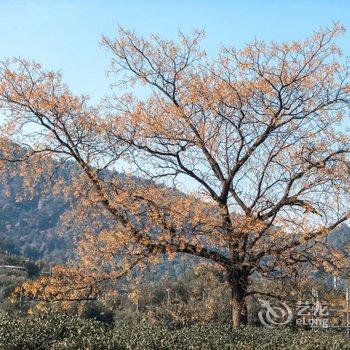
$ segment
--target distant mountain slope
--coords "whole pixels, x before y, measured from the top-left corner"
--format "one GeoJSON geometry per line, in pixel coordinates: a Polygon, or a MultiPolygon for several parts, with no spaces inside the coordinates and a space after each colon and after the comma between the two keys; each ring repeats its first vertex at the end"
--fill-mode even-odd
{"type": "MultiPolygon", "coordinates": [[[[61,215],[67,208],[68,204],[60,197],[55,196],[51,194],[36,194],[33,199],[27,199],[17,202],[16,197],[22,192],[22,183],[19,177],[9,179],[6,187],[0,183],[0,250],[9,255],[15,255],[34,260],[43,260],[49,262],[60,262],[65,260],[74,251],[74,239],[71,235],[64,236],[60,235],[59,228],[61,215]]],[[[337,230],[327,237],[328,242],[338,248],[346,249],[350,242],[350,227],[343,223],[337,230]]]]}
{"type": "Polygon", "coordinates": [[[6,189],[5,186],[0,184],[0,249],[10,255],[20,255],[27,258],[36,260],[41,259],[49,261],[63,261],[67,256],[72,246],[72,241],[67,237],[60,236],[58,232],[59,219],[61,214],[65,211],[67,205],[64,202],[62,198],[49,195],[36,195],[33,199],[29,200],[17,201],[16,197],[21,191],[21,183],[20,179],[16,178],[10,180],[6,189]]]}
{"type": "Polygon", "coordinates": [[[350,252],[349,251],[350,245],[350,229],[349,225],[345,224],[342,224],[335,230],[330,234],[327,236],[327,240],[329,244],[339,249],[350,252]]]}

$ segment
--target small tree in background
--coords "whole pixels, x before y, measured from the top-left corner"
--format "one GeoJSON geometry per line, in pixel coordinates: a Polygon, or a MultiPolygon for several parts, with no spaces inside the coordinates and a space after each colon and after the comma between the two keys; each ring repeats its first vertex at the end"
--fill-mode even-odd
{"type": "Polygon", "coordinates": [[[137,276],[129,271],[154,264],[163,256],[188,255],[195,256],[221,268],[231,288],[232,323],[235,327],[246,321],[246,296],[260,292],[250,288],[252,277],[283,280],[297,275],[302,264],[331,271],[342,271],[346,265],[343,252],[328,246],[324,237],[349,217],[349,137],[340,130],[340,124],[347,115],[350,95],[348,67],[337,60],[341,53],[332,41],[344,30],[337,24],[333,28],[319,31],[304,41],[278,44],[255,41],[240,50],[224,47],[217,59],[208,59],[198,45],[204,33],[196,32],[190,37],[180,34],[178,43],[153,36],[149,41],[121,28],[116,39],[103,38],[102,42],[113,54],[111,73],[117,73],[117,82],[131,87],[135,84],[145,87],[147,97],[140,99],[130,93],[109,97],[100,105],[91,107],[86,96],[74,96],[62,82],[60,74],[44,70],[38,64],[19,59],[2,61],[0,72],[0,100],[2,112],[7,117],[2,129],[2,160],[9,162],[19,162],[19,166],[2,168],[23,175],[28,190],[37,181],[49,181],[56,169],[72,162],[70,178],[54,178],[55,191],[64,191],[68,198],[74,197],[64,220],[84,234],[77,246],[77,260],[53,269],[51,274],[25,286],[27,292],[48,300],[94,300],[107,291],[113,282],[129,274],[137,284],[137,276]],[[177,185],[183,181],[192,192],[186,194],[161,184],[159,180],[177,185]],[[122,173],[126,162],[142,176],[142,180],[122,173]]]}

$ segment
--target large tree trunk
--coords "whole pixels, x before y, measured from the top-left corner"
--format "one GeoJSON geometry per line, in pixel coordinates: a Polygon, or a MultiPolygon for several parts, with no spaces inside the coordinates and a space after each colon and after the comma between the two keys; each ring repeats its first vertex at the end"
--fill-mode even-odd
{"type": "Polygon", "coordinates": [[[248,279],[244,277],[241,273],[235,273],[234,277],[229,279],[230,284],[231,288],[231,319],[232,327],[234,328],[247,324],[248,320],[248,313],[246,300],[248,284],[248,279]]]}
{"type": "Polygon", "coordinates": [[[248,319],[247,318],[247,310],[245,296],[246,298],[246,287],[241,285],[241,284],[236,283],[238,284],[232,284],[231,287],[231,319],[232,327],[234,328],[238,327],[243,324],[247,324],[248,319]]]}

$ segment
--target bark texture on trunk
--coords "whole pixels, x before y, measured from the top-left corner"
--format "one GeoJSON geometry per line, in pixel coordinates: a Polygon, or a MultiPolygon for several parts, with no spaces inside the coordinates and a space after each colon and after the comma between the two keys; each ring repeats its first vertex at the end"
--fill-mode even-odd
{"type": "Polygon", "coordinates": [[[233,268],[228,270],[228,279],[231,289],[231,323],[233,328],[237,328],[241,325],[245,325],[248,321],[248,316],[246,300],[247,294],[249,271],[243,270],[238,270],[233,268]]]}
{"type": "Polygon", "coordinates": [[[232,327],[235,328],[239,327],[241,325],[247,324],[247,308],[245,302],[246,291],[244,287],[239,284],[235,284],[231,286],[231,319],[232,327]]]}

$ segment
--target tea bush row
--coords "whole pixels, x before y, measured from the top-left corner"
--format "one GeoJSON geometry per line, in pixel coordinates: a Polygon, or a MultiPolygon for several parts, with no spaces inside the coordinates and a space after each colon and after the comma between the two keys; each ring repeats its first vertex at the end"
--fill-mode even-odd
{"type": "Polygon", "coordinates": [[[163,326],[150,324],[143,321],[132,320],[118,323],[111,327],[94,320],[88,320],[70,316],[55,314],[43,314],[30,317],[23,317],[11,318],[7,316],[0,316],[0,350],[7,350],[205,350],[274,350],[323,350],[350,350],[350,341],[341,335],[325,331],[296,331],[288,328],[270,329],[250,326],[242,327],[233,332],[228,325],[220,324],[199,324],[175,330],[170,330],[163,326]]]}

